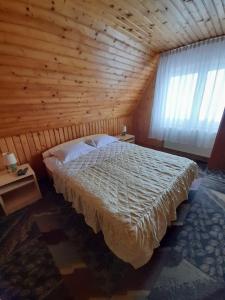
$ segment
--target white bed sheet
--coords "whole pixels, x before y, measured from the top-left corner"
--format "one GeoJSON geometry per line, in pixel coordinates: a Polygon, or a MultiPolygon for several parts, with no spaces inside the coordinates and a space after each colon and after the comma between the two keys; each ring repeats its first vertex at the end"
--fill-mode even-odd
{"type": "Polygon", "coordinates": [[[71,202],[76,211],[83,214],[86,222],[96,233],[101,230],[107,245],[118,257],[138,268],[145,264],[151,258],[154,248],[159,246],[160,241],[163,237],[169,224],[176,219],[176,207],[187,198],[188,190],[192,182],[197,176],[197,166],[192,160],[122,142],[116,142],[84,155],[73,161],[63,165],[53,162],[52,172],[56,191],[63,194],[65,199],[71,202]]]}
{"type": "Polygon", "coordinates": [[[62,166],[62,162],[55,157],[54,156],[50,156],[50,157],[45,158],[43,161],[47,169],[47,170],[50,174],[51,176],[55,170],[61,166],[62,166]]]}

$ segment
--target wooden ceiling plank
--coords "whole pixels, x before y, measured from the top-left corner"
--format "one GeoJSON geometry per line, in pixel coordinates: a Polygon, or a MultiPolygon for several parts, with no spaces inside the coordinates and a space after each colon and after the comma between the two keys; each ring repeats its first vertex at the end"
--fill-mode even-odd
{"type": "Polygon", "coordinates": [[[198,23],[198,25],[200,29],[202,38],[207,38],[210,34],[210,32],[207,26],[206,27],[207,23],[204,22],[204,18],[201,13],[198,9],[198,8],[195,4],[195,2],[191,1],[187,1],[183,3],[192,18],[197,25],[198,23]]]}
{"type": "Polygon", "coordinates": [[[134,6],[127,6],[125,2],[117,1],[113,0],[113,4],[109,4],[109,1],[105,0],[100,1],[105,4],[105,6],[110,8],[109,13],[110,14],[115,16],[117,22],[121,22],[121,23],[123,27],[123,24],[127,26],[128,27],[124,28],[126,30],[127,34],[137,32],[137,38],[142,40],[140,41],[146,41],[148,47],[151,46],[151,48],[155,46],[155,42],[151,39],[151,31],[152,31],[149,27],[145,26],[145,21],[139,11],[135,11],[133,7],[134,6]]]}
{"type": "Polygon", "coordinates": [[[198,7],[198,10],[201,11],[201,15],[202,14],[204,19],[205,25],[208,29],[210,31],[210,35],[209,37],[217,36],[216,35],[216,30],[214,25],[211,19],[211,17],[203,2],[203,0],[193,0],[195,4],[196,7],[198,7]]]}
{"type": "Polygon", "coordinates": [[[192,33],[193,32],[188,32],[186,29],[186,23],[183,18],[184,17],[180,16],[179,11],[177,11],[176,7],[173,7],[172,4],[167,1],[160,1],[162,2],[156,1],[151,1],[154,5],[154,12],[164,26],[167,26],[170,31],[174,32],[175,35],[179,37],[179,41],[183,44],[188,43],[189,40],[193,38],[192,33]],[[173,21],[176,20],[176,22],[173,21]]]}
{"type": "Polygon", "coordinates": [[[19,35],[6,34],[5,32],[0,35],[0,42],[4,44],[12,44],[12,38],[13,36],[13,44],[23,47],[24,50],[28,48],[35,51],[38,51],[38,53],[44,53],[49,56],[51,56],[51,61],[72,61],[80,67],[91,66],[95,66],[96,63],[98,63],[104,68],[114,68],[116,65],[116,68],[126,71],[137,72],[142,71],[142,66],[140,65],[133,66],[114,60],[110,60],[106,58],[98,56],[93,57],[93,55],[85,54],[79,52],[77,56],[73,56],[74,52],[71,48],[71,50],[63,46],[57,46],[47,42],[36,40],[29,38],[29,40],[19,35]]]}
{"type": "MultiPolygon", "coordinates": [[[[103,21],[111,25],[114,29],[119,30],[123,29],[122,30],[124,33],[132,38],[134,38],[143,44],[144,44],[148,47],[149,47],[148,38],[149,38],[149,34],[140,27],[138,25],[138,20],[135,24],[135,22],[131,22],[129,18],[128,17],[124,17],[122,7],[120,11],[115,11],[114,8],[117,1],[113,1],[113,5],[109,5],[109,1],[99,1],[103,6],[101,11],[100,11],[103,21]],[[108,23],[110,19],[112,23],[108,23]],[[132,30],[128,29],[132,28],[132,30]]],[[[123,3],[120,2],[120,6],[123,7],[123,3]]],[[[96,14],[96,9],[95,12],[96,14]]]]}
{"type": "MultiPolygon", "coordinates": [[[[107,108],[103,110],[94,110],[82,115],[74,117],[74,114],[69,113],[57,114],[50,115],[49,118],[45,115],[38,119],[34,119],[24,118],[20,120],[20,128],[23,130],[27,125],[29,128],[28,132],[32,128],[36,129],[42,127],[46,129],[53,128],[56,124],[55,120],[61,123],[61,126],[65,126],[65,124],[76,124],[81,122],[85,122],[99,119],[100,118],[104,118],[105,116],[112,117],[115,112],[117,117],[125,115],[130,113],[136,105],[135,104],[131,106],[129,105],[117,106],[112,107],[114,108],[107,108]]],[[[1,126],[0,131],[5,130],[3,129],[13,128],[17,127],[18,122],[19,118],[13,118],[10,124],[6,123],[1,126]]],[[[13,151],[9,149],[9,151],[13,151]]]]}
{"type": "MultiPolygon", "coordinates": [[[[57,7],[54,7],[54,11],[51,10],[52,5],[51,2],[41,1],[37,2],[36,0],[30,0],[29,5],[31,6],[34,13],[43,15],[43,13],[48,14],[50,18],[52,17],[57,22],[62,16],[63,11],[63,18],[67,17],[66,22],[68,23],[76,21],[76,26],[82,25],[86,27],[86,31],[90,29],[90,28],[94,29],[94,36],[96,33],[100,34],[100,33],[106,36],[111,35],[114,40],[115,38],[123,44],[128,44],[133,48],[139,51],[144,52],[144,47],[140,42],[136,42],[124,34],[120,33],[121,32],[115,31],[109,27],[107,32],[104,32],[105,26],[103,22],[98,21],[98,14],[92,20],[87,13],[92,10],[96,6],[94,5],[89,7],[88,11],[86,9],[85,11],[80,9],[80,5],[74,5],[74,3],[70,1],[66,1],[63,10],[57,10],[57,7]]],[[[27,5],[26,1],[22,0],[16,0],[18,1],[27,5]]]]}
{"type": "MultiPolygon", "coordinates": [[[[31,112],[35,111],[35,107],[39,107],[40,108],[40,112],[43,112],[49,109],[49,111],[55,111],[55,108],[58,108],[70,111],[71,107],[73,109],[77,107],[77,112],[84,109],[88,107],[93,108],[96,103],[96,107],[101,107],[106,106],[110,107],[114,105],[115,104],[127,104],[131,103],[132,104],[138,100],[139,96],[141,96],[142,92],[140,91],[137,97],[133,95],[129,100],[125,99],[126,100],[121,100],[118,95],[114,100],[105,101],[103,100],[96,102],[92,99],[91,98],[87,100],[83,101],[76,101],[76,98],[70,100],[72,101],[66,101],[68,102],[57,104],[59,103],[49,102],[41,103],[33,102],[21,104],[15,103],[2,103],[7,107],[11,109],[12,116],[17,115],[18,115],[20,111],[22,108],[26,110],[26,112],[31,112]],[[45,105],[48,103],[50,105],[45,105]],[[76,103],[79,102],[78,104],[76,103]],[[14,105],[14,110],[13,108],[14,105]]],[[[8,112],[2,109],[1,111],[2,117],[2,122],[9,122],[11,121],[6,119],[10,116],[10,112],[8,110],[8,112]]],[[[48,100],[47,97],[46,100],[48,100]]]]}
{"type": "Polygon", "coordinates": [[[222,27],[223,34],[225,34],[225,9],[224,11],[225,4],[224,6],[222,0],[214,0],[214,4],[217,15],[217,17],[220,23],[221,29],[222,27]]]}
{"type": "MultiPolygon", "coordinates": [[[[94,107],[107,106],[108,104],[112,105],[117,104],[127,104],[132,103],[137,101],[137,98],[133,98],[131,102],[130,98],[129,100],[125,100],[103,101],[97,101],[99,102],[92,101],[88,101],[75,103],[71,101],[72,102],[64,102],[56,106],[57,103],[41,103],[41,105],[36,103],[32,103],[32,102],[28,103],[20,104],[20,108],[24,110],[28,114],[31,112],[35,112],[39,108],[41,112],[48,111],[48,109],[50,113],[56,111],[60,110],[69,111],[76,108],[78,109],[82,109],[88,106],[89,108],[94,107]]],[[[11,116],[18,115],[18,106],[13,103],[8,103],[3,106],[0,109],[1,114],[3,118],[7,116],[7,117],[11,115],[11,116]]]]}
{"type": "Polygon", "coordinates": [[[150,9],[150,3],[147,1],[142,1],[138,2],[134,0],[126,0],[126,4],[127,3],[134,6],[136,10],[141,12],[143,18],[147,23],[150,28],[154,28],[154,31],[158,32],[156,36],[157,36],[159,47],[158,45],[157,51],[161,51],[162,47],[161,44],[170,45],[171,41],[173,41],[173,45],[175,44],[179,45],[181,41],[180,41],[178,36],[172,34],[171,36],[171,32],[164,23],[163,25],[161,22],[154,14],[152,10],[152,6],[150,9]]]}
{"type": "MultiPolygon", "coordinates": [[[[38,82],[38,81],[29,82],[29,88],[28,86],[28,82],[24,82],[23,80],[21,81],[13,81],[14,89],[18,88],[18,89],[22,90],[26,87],[32,90],[53,90],[53,92],[57,91],[59,87],[62,92],[63,91],[68,91],[81,92],[85,92],[89,89],[86,87],[80,86],[76,86],[64,85],[63,83],[59,86],[59,84],[52,85],[48,83],[43,84],[43,81],[38,82]]],[[[7,80],[0,79],[0,88],[4,88],[9,89],[12,87],[11,83],[7,80]]],[[[108,92],[112,91],[112,88],[104,87],[105,88],[99,87],[92,87],[92,90],[100,93],[101,91],[108,92]]],[[[118,90],[116,86],[114,88],[120,92],[120,93],[125,92],[129,93],[131,89],[131,86],[129,89],[125,88],[121,89],[118,90]]]]}
{"type": "MultiPolygon", "coordinates": [[[[25,57],[39,59],[39,58],[52,62],[56,62],[60,64],[63,64],[75,67],[80,68],[80,70],[84,69],[88,69],[93,70],[93,72],[96,70],[100,70],[100,71],[113,73],[115,69],[129,72],[136,73],[135,69],[129,68],[130,70],[122,68],[117,68],[116,64],[111,66],[102,64],[99,64],[98,66],[94,63],[89,62],[85,61],[75,58],[66,57],[65,55],[53,55],[50,53],[43,50],[32,49],[26,46],[25,44],[23,47],[18,45],[19,46],[3,43],[0,49],[0,53],[3,54],[16,54],[14,55],[25,57]]],[[[150,66],[143,66],[143,69],[140,71],[144,74],[148,73],[149,67],[150,66]]]]}
{"type": "MultiPolygon", "coordinates": [[[[116,20],[113,15],[107,13],[107,8],[109,7],[103,7],[103,10],[101,14],[101,1],[98,1],[98,5],[97,6],[95,0],[87,1],[77,0],[75,5],[74,3],[72,8],[77,9],[81,8],[80,12],[81,11],[85,11],[87,15],[90,15],[90,20],[92,16],[94,21],[93,23],[92,21],[93,27],[96,26],[96,30],[102,30],[106,33],[111,35],[115,38],[125,42],[131,46],[145,52],[146,48],[143,47],[143,40],[142,42],[135,36],[131,33],[126,31],[122,26],[118,26],[117,22],[117,18],[116,20]],[[133,39],[136,38],[136,41],[133,39]]],[[[69,4],[73,3],[74,2],[69,0],[69,4]]]]}
{"type": "Polygon", "coordinates": [[[54,85],[61,84],[65,86],[80,87],[85,87],[108,88],[108,89],[113,88],[123,88],[127,87],[128,89],[132,83],[132,87],[136,88],[137,87],[142,86],[144,81],[138,82],[135,79],[131,80],[130,78],[129,82],[123,80],[111,81],[109,80],[104,82],[104,81],[94,79],[92,80],[74,80],[71,78],[63,78],[59,77],[59,78],[48,76],[44,76],[37,78],[21,70],[20,74],[19,71],[17,73],[8,71],[1,80],[1,86],[2,88],[7,86],[8,82],[21,83],[22,83],[21,88],[25,87],[25,91],[28,87],[26,86],[31,83],[37,83],[45,85],[50,85],[51,83],[54,87],[54,85]]]}
{"type": "Polygon", "coordinates": [[[117,61],[129,65],[139,67],[143,60],[138,62],[135,57],[129,58],[121,57],[118,55],[112,54],[105,51],[99,50],[96,48],[84,45],[80,45],[78,42],[70,41],[65,38],[62,44],[62,38],[53,35],[48,33],[43,33],[43,32],[28,28],[26,26],[7,23],[3,21],[0,21],[0,25],[1,31],[6,33],[18,35],[22,37],[26,37],[30,39],[34,39],[37,41],[47,42],[49,44],[51,43],[52,47],[59,46],[63,45],[66,49],[72,49],[73,53],[79,55],[80,53],[84,55],[94,55],[101,58],[106,58],[110,60],[117,61]]]}
{"type": "MultiPolygon", "coordinates": [[[[193,39],[193,34],[187,31],[185,27],[182,22],[184,22],[183,18],[181,23],[180,18],[181,20],[181,18],[179,14],[175,9],[173,6],[172,9],[176,12],[172,12],[171,8],[171,4],[167,5],[168,3],[163,1],[159,7],[160,3],[156,2],[153,2],[158,4],[154,8],[154,9],[153,13],[157,12],[157,17],[162,19],[161,20],[161,24],[162,23],[164,27],[168,28],[168,31],[171,33],[167,35],[167,39],[170,39],[171,35],[176,36],[178,40],[176,44],[175,45],[175,42],[173,47],[169,46],[169,43],[166,47],[165,50],[178,47],[178,45],[183,45],[188,43],[190,39],[193,39]],[[173,21],[176,19],[176,22],[173,21]],[[167,18],[164,17],[167,16],[167,18]]],[[[164,30],[163,27],[162,30],[164,30]]],[[[165,49],[160,49],[163,50],[165,49]]]]}
{"type": "MultiPolygon", "coordinates": [[[[180,23],[183,26],[184,30],[188,36],[192,38],[191,39],[189,38],[189,43],[193,40],[199,40],[199,39],[201,35],[200,29],[198,25],[193,19],[184,5],[183,1],[179,0],[178,1],[170,0],[168,6],[169,8],[170,6],[170,12],[173,14],[175,21],[177,17],[178,18],[180,23]]],[[[167,2],[164,0],[163,0],[163,2],[167,2]]]]}
{"type": "MultiPolygon", "coordinates": [[[[127,44],[139,50],[145,52],[147,47],[143,47],[143,41],[139,40],[138,35],[134,35],[133,33],[129,32],[127,32],[123,26],[118,26],[118,20],[114,18],[115,17],[105,12],[102,17],[99,13],[99,7],[100,3],[99,3],[97,8],[95,5],[90,6],[85,4],[85,2],[81,1],[80,2],[79,6],[83,7],[83,11],[88,11],[87,15],[90,15],[90,20],[92,15],[94,21],[92,21],[93,26],[92,27],[96,29],[97,32],[101,32],[113,37],[115,39],[120,41],[124,41],[127,44]]],[[[76,5],[76,9],[78,8],[76,5]]],[[[79,15],[79,10],[78,13],[79,15]]]]}
{"type": "MultiPolygon", "coordinates": [[[[29,31],[36,36],[38,34],[43,36],[48,35],[48,39],[51,35],[51,38],[57,40],[61,44],[63,38],[63,43],[66,41],[74,46],[78,44],[80,46],[81,44],[78,39],[76,32],[72,31],[63,31],[63,29],[57,30],[53,30],[53,27],[56,27],[55,23],[51,25],[48,32],[45,23],[41,22],[37,23],[35,19],[32,22],[33,27],[31,27],[29,22],[25,21],[26,19],[15,13],[12,20],[10,20],[10,24],[16,26],[20,25],[22,27],[20,33],[25,27],[26,31],[29,31]]],[[[91,38],[87,36],[82,36],[82,46],[86,46],[90,48],[98,49],[101,51],[127,59],[135,59],[135,61],[140,62],[144,61],[149,58],[149,55],[147,58],[144,56],[139,56],[125,52],[120,49],[114,47],[114,45],[102,43],[91,38]]],[[[9,14],[0,11],[0,20],[5,22],[9,22],[9,14]]],[[[19,28],[16,29],[19,30],[19,28]]]]}
{"type": "Polygon", "coordinates": [[[217,36],[222,34],[223,33],[219,20],[216,10],[212,1],[208,1],[208,0],[207,1],[203,0],[204,4],[214,26],[216,33],[217,36]]]}
{"type": "MultiPolygon", "coordinates": [[[[70,85],[68,82],[59,80],[47,79],[34,78],[24,77],[19,77],[13,78],[9,77],[5,77],[3,81],[2,79],[0,83],[0,87],[2,86],[9,87],[13,85],[11,84],[17,83],[21,84],[21,88],[25,85],[29,85],[31,83],[45,85],[50,85],[54,86],[62,85],[66,85],[66,87],[69,87],[70,85]]],[[[106,88],[110,89],[114,88],[120,90],[129,90],[129,88],[132,84],[127,86],[121,84],[113,85],[107,84],[106,88]]],[[[103,85],[87,84],[84,83],[77,86],[83,87],[94,88],[96,87],[100,89],[104,88],[105,85],[103,85]]],[[[138,84],[140,85],[132,86],[132,90],[135,91],[139,91],[143,86],[142,84],[138,84]]],[[[74,88],[77,85],[73,85],[74,88]]]]}
{"type": "MultiPolygon", "coordinates": [[[[14,56],[2,53],[1,52],[0,60],[0,64],[7,66],[23,67],[24,66],[27,68],[31,68],[34,70],[40,70],[48,72],[58,72],[67,75],[75,75],[82,76],[93,77],[93,70],[89,69],[77,69],[70,65],[65,65],[54,62],[49,62],[48,60],[44,60],[39,58],[20,57],[15,55],[14,56]]],[[[122,77],[126,79],[126,78],[143,79],[143,75],[132,72],[126,72],[121,70],[115,69],[110,73],[109,71],[105,72],[96,68],[95,71],[96,77],[108,79],[117,79],[122,77]]],[[[151,62],[150,64],[150,70],[151,68],[151,62]]]]}
{"type": "MultiPolygon", "coordinates": [[[[96,30],[92,29],[92,28],[77,22],[68,17],[66,17],[60,14],[55,14],[52,10],[48,11],[44,9],[40,8],[36,6],[34,7],[32,6],[33,11],[28,7],[26,2],[17,0],[12,0],[10,1],[0,2],[0,7],[2,12],[12,14],[12,12],[22,15],[23,17],[20,21],[32,27],[37,25],[42,27],[44,24],[46,27],[46,31],[53,30],[54,32],[55,28],[63,34],[64,34],[73,30],[77,35],[86,36],[92,39],[97,42],[101,42],[106,45],[110,44],[112,46],[128,53],[137,55],[138,57],[145,55],[149,56],[149,55],[134,48],[129,46],[125,43],[118,40],[114,41],[116,39],[100,32],[96,37],[96,30]],[[29,12],[30,13],[25,9],[29,8],[29,12]]],[[[38,2],[43,4],[45,1],[41,2],[38,2]]]]}
{"type": "MultiPolygon", "coordinates": [[[[134,86],[138,85],[137,84],[137,79],[140,84],[144,84],[146,79],[147,79],[147,76],[140,78],[129,78],[129,77],[126,79],[122,77],[121,79],[116,78],[118,79],[109,78],[103,79],[99,78],[98,81],[96,78],[89,76],[90,77],[85,77],[79,76],[81,77],[70,75],[66,75],[63,73],[46,72],[42,71],[35,71],[31,69],[33,68],[25,68],[25,67],[22,69],[18,67],[10,66],[12,67],[6,66],[0,66],[0,73],[2,76],[23,77],[37,77],[49,79],[56,79],[61,80],[65,83],[69,84],[69,82],[71,82],[71,86],[75,86],[79,84],[80,85],[93,84],[97,87],[107,87],[107,84],[119,84],[122,86],[130,86],[131,81],[134,86]]],[[[55,97],[59,95],[55,94],[51,97],[55,97]]],[[[23,90],[23,95],[26,96],[25,92],[23,90]]],[[[0,97],[1,99],[1,95],[0,93],[0,97]]],[[[27,88],[24,89],[27,90],[27,88]]]]}
{"type": "MultiPolygon", "coordinates": [[[[120,84],[120,83],[125,86],[130,85],[129,83],[132,79],[130,78],[129,77],[129,81],[125,79],[121,80],[122,79],[108,79],[110,78],[105,79],[103,78],[97,79],[92,76],[93,77],[85,77],[73,75],[65,74],[57,72],[41,71],[35,71],[31,68],[26,68],[12,67],[1,65],[0,66],[0,75],[4,76],[21,77],[25,76],[28,77],[37,77],[49,79],[54,79],[63,80],[63,82],[70,82],[71,80],[71,85],[73,85],[75,81],[79,82],[82,81],[82,83],[99,85],[116,84],[120,84]]],[[[145,78],[143,76],[139,82],[142,84],[145,82],[145,78]]],[[[135,82],[137,78],[133,78],[134,83],[133,81],[133,86],[137,86],[135,82]]]]}
{"type": "Polygon", "coordinates": [[[223,0],[214,0],[213,4],[215,9],[216,14],[217,14],[218,21],[220,24],[220,26],[222,30],[222,34],[225,34],[225,14],[224,7],[222,1],[223,0]]]}

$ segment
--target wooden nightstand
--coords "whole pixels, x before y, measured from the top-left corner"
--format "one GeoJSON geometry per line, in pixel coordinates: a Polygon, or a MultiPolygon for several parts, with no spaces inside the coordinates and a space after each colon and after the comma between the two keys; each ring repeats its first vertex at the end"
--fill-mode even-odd
{"type": "Polygon", "coordinates": [[[122,141],[130,143],[135,143],[135,136],[133,135],[127,134],[123,136],[121,135],[115,136],[121,141],[122,141]]]}
{"type": "Polygon", "coordinates": [[[18,176],[14,173],[8,173],[7,170],[0,172],[0,203],[5,214],[7,215],[16,211],[38,200],[42,197],[38,184],[35,174],[29,164],[20,165],[18,169],[23,169],[27,167],[28,169],[27,173],[22,176],[18,176]]]}

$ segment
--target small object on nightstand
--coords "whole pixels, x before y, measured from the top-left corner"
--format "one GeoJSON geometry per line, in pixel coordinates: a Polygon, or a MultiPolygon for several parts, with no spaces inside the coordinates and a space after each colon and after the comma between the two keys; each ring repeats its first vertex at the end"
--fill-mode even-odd
{"type": "Polygon", "coordinates": [[[21,176],[25,175],[28,170],[27,166],[26,168],[22,169],[19,169],[17,172],[17,176],[21,176]]]}
{"type": "Polygon", "coordinates": [[[16,211],[42,198],[42,197],[35,174],[29,164],[25,164],[20,166],[20,170],[16,173],[9,173],[6,171],[0,172],[0,203],[5,214],[7,215],[16,211]],[[16,174],[20,172],[20,175],[16,174]]]}
{"type": "Polygon", "coordinates": [[[120,141],[131,143],[135,143],[135,136],[130,134],[125,134],[127,135],[120,135],[116,136],[119,140],[120,141]]]}

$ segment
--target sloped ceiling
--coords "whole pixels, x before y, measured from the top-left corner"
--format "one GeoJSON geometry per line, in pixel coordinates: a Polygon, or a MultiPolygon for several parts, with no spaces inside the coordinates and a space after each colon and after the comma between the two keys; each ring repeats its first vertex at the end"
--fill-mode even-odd
{"type": "Polygon", "coordinates": [[[102,14],[107,18],[103,11],[107,9],[107,4],[110,8],[109,13],[117,19],[115,27],[120,28],[123,32],[141,43],[145,48],[145,52],[149,48],[156,52],[159,52],[195,42],[201,40],[225,34],[225,0],[138,0],[112,1],[104,0],[100,2],[106,7],[102,9],[102,14]]]}
{"type": "Polygon", "coordinates": [[[153,58],[155,53],[207,38],[224,34],[225,28],[224,0],[117,0],[113,1],[103,0],[28,0],[0,0],[0,136],[3,136],[41,129],[80,123],[98,119],[104,119],[132,114],[145,89],[147,81],[156,64],[153,58]]]}

